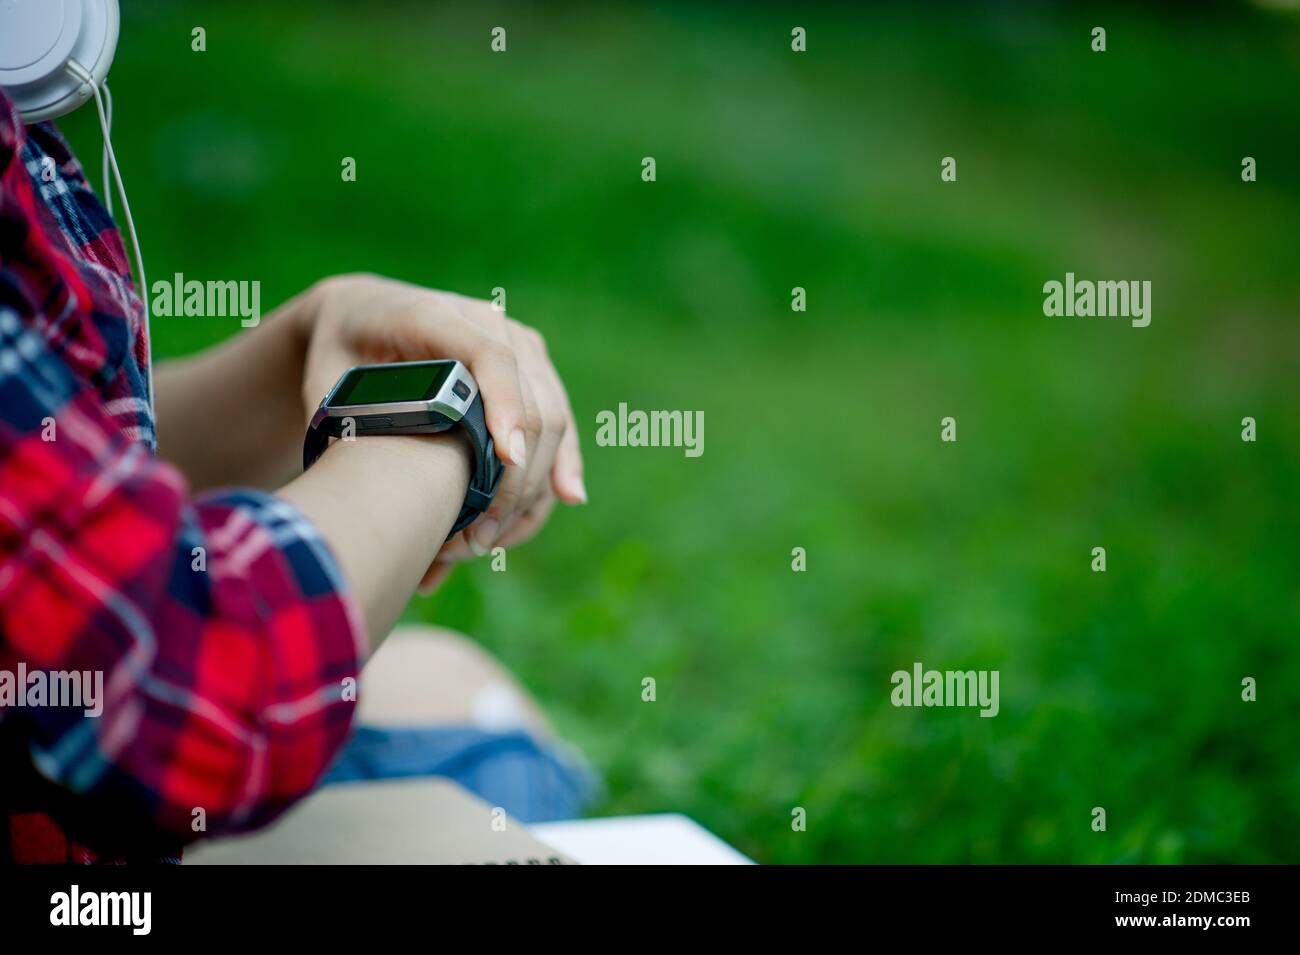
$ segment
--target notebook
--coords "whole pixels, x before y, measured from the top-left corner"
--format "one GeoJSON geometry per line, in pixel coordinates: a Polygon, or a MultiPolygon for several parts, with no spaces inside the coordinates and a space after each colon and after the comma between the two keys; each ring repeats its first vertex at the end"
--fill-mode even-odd
{"type": "Polygon", "coordinates": [[[202,842],[184,852],[186,865],[239,864],[474,864],[543,865],[574,864],[574,859],[535,838],[523,825],[446,779],[423,778],[333,784],[310,795],[269,827],[256,833],[202,842]]]}

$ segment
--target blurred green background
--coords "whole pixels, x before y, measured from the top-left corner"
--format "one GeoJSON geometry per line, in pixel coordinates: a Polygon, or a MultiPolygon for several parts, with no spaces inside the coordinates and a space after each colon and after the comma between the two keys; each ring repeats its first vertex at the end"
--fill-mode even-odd
{"type": "MultiPolygon", "coordinates": [[[[507,573],[470,565],[409,614],[470,632],[515,670],[608,779],[600,813],[684,811],[761,862],[1300,862],[1300,518],[1299,495],[1300,24],[1294,16],[1237,4],[1196,7],[922,6],[912,10],[730,4],[126,3],[113,79],[118,149],[151,276],[262,280],[265,309],[328,274],[363,269],[482,297],[503,285],[511,313],[546,333],[582,426],[591,504],[556,515],[542,537],[510,554],[507,573]],[[889,674],[916,661],[934,669],[1000,669],[1002,713],[891,707],[889,674]],[[1041,285],[1070,271],[1081,277],[1153,281],[1153,323],[1043,317],[1041,285]],[[595,447],[595,413],[629,406],[705,411],[705,453],[595,447]],[[940,182],[940,157],[958,158],[958,182],[940,182]],[[939,442],[940,418],[957,418],[958,443],[939,442]],[[508,53],[489,51],[491,27],[507,27],[508,53]],[[1092,546],[1108,548],[1108,573],[1090,572],[1092,546]],[[1092,26],[1108,28],[1108,52],[1090,52],[1092,26]],[[794,25],[807,28],[808,53],[789,50],[794,25]],[[791,287],[807,288],[808,312],[791,312],[791,287]],[[640,180],[642,156],[657,158],[658,182],[640,180]],[[1241,702],[1244,676],[1259,680],[1258,703],[1241,702]],[[357,158],[358,181],[341,182],[341,157],[357,158]],[[1259,420],[1256,444],[1239,439],[1245,415],[1259,420]],[[1258,159],[1259,182],[1240,180],[1245,155],[1258,159]],[[1107,809],[1108,832],[1091,831],[1091,807],[1107,809]],[[193,26],[207,29],[207,53],[190,51],[193,26]],[[791,572],[793,547],[807,548],[808,572],[791,572]],[[657,679],[657,702],[641,701],[643,677],[657,679]],[[807,831],[792,831],[792,808],[807,809],[807,831]]],[[[237,332],[233,319],[157,320],[156,352],[181,355],[237,332]]],[[[88,109],[63,124],[97,182],[100,136],[88,109]]]]}

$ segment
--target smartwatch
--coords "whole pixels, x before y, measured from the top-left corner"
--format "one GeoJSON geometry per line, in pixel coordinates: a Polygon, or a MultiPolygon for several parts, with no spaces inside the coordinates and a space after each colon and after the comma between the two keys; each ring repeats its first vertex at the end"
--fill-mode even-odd
{"type": "Polygon", "coordinates": [[[342,375],[326,395],[311,420],[304,442],[303,469],[308,469],[328,447],[331,436],[347,439],[365,435],[435,434],[459,427],[470,443],[474,469],[464,504],[448,537],[456,535],[489,507],[504,471],[486,427],[482,399],[473,376],[462,362],[453,359],[354,366],[342,375]]]}

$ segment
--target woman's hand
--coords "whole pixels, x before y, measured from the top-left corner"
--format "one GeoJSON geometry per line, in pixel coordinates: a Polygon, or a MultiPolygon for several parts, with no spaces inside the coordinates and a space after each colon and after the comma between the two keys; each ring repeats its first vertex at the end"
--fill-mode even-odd
{"type": "MultiPolygon", "coordinates": [[[[443,358],[464,361],[480,386],[487,425],[500,458],[508,465],[490,509],[439,554],[439,562],[486,552],[496,545],[509,546],[530,537],[546,521],[556,498],[572,505],[586,502],[582,461],[569,400],[538,332],[508,317],[487,302],[368,275],[345,275],[324,280],[308,292],[298,318],[307,343],[302,398],[308,419],[337,378],[352,365],[443,358]]],[[[436,563],[424,580],[425,588],[442,577],[436,563]]]]}

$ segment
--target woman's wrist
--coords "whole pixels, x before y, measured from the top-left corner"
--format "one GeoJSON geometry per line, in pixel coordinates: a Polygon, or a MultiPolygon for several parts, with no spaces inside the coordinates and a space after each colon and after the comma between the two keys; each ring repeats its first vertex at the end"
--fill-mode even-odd
{"type": "Polygon", "coordinates": [[[321,458],[331,455],[337,459],[344,455],[355,456],[362,466],[375,475],[383,475],[391,480],[434,491],[459,489],[462,501],[472,473],[472,457],[466,442],[453,431],[434,434],[396,435],[373,435],[334,440],[321,458]],[[429,468],[435,469],[437,484],[430,484],[429,468]]]}
{"type": "Polygon", "coordinates": [[[436,435],[384,435],[335,441],[315,465],[280,491],[282,497],[300,509],[316,526],[340,565],[345,578],[366,619],[372,651],[396,621],[449,532],[462,506],[471,474],[472,458],[461,436],[450,432],[436,435]]]}

